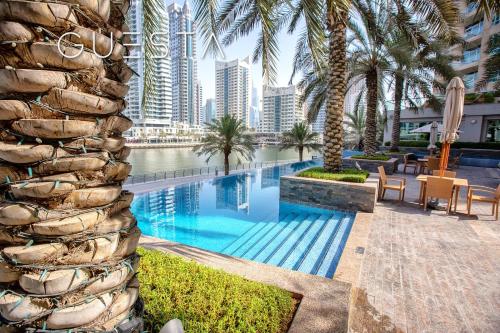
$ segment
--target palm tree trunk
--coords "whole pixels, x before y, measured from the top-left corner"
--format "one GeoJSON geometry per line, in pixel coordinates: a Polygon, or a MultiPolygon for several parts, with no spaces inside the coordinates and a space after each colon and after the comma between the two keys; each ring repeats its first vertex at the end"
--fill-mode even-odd
{"type": "Polygon", "coordinates": [[[224,167],[225,175],[229,175],[229,153],[224,153],[224,167]]]}
{"type": "Polygon", "coordinates": [[[304,147],[300,146],[298,147],[299,155],[299,161],[302,162],[303,160],[303,153],[304,147]]]}
{"type": "Polygon", "coordinates": [[[392,129],[391,138],[391,146],[390,151],[399,151],[400,131],[400,124],[401,106],[403,90],[403,79],[400,75],[396,74],[395,81],[395,104],[394,109],[392,129]]]}
{"type": "Polygon", "coordinates": [[[324,167],[327,172],[338,172],[342,167],[342,162],[343,140],[344,133],[343,126],[344,102],[346,86],[346,73],[347,69],[346,62],[346,26],[344,22],[347,20],[347,13],[344,14],[345,20],[336,20],[328,19],[329,41],[328,87],[327,90],[326,115],[324,133],[324,167]]]}
{"type": "Polygon", "coordinates": [[[378,149],[377,138],[377,123],[376,119],[378,94],[378,82],[377,73],[375,70],[367,74],[366,78],[367,92],[367,102],[366,125],[365,129],[364,150],[365,155],[371,155],[375,154],[378,149]]]}

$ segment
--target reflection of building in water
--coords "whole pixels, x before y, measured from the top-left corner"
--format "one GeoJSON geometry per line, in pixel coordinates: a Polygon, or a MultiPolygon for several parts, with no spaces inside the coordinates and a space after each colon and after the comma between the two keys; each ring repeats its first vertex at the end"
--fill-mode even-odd
{"type": "Polygon", "coordinates": [[[199,202],[201,183],[192,183],[175,188],[175,210],[177,214],[186,215],[190,215],[197,214],[199,210],[199,202]]]}
{"type": "Polygon", "coordinates": [[[137,201],[139,210],[144,215],[148,217],[148,219],[151,223],[153,234],[156,234],[157,228],[162,224],[170,224],[174,222],[175,207],[174,204],[174,188],[170,188],[160,191],[147,193],[141,196],[140,200],[137,201]]]}
{"type": "Polygon", "coordinates": [[[234,177],[223,178],[216,182],[216,209],[230,209],[236,211],[242,211],[249,212],[249,206],[250,186],[251,178],[245,175],[238,175],[234,177]]]}
{"type": "Polygon", "coordinates": [[[261,184],[261,188],[265,188],[279,186],[279,182],[280,170],[278,167],[269,167],[271,168],[266,168],[262,169],[261,184]]]}

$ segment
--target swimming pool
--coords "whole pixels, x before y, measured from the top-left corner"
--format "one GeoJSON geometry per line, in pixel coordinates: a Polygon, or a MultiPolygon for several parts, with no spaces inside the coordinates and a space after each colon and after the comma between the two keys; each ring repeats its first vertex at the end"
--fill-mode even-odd
{"type": "Polygon", "coordinates": [[[138,221],[139,226],[144,234],[208,250],[320,276],[333,277],[355,217],[355,213],[329,210],[283,202],[279,201],[279,177],[319,163],[319,161],[309,161],[257,170],[164,189],[137,195],[132,205],[132,210],[138,221]]]}

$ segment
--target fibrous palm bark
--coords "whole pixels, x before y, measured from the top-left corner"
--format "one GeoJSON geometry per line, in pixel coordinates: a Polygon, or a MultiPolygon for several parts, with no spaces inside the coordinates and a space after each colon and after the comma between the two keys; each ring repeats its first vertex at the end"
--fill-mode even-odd
{"type": "Polygon", "coordinates": [[[132,168],[125,160],[129,153],[121,134],[132,126],[131,120],[121,115],[125,106],[124,97],[128,92],[127,82],[133,74],[123,59],[127,49],[123,46],[124,16],[128,9],[128,0],[122,2],[107,0],[65,0],[61,1],[1,0],[0,5],[0,287],[0,332],[16,329],[22,332],[44,331],[101,332],[112,331],[119,326],[129,333],[142,330],[138,285],[135,275],[139,259],[135,252],[140,234],[129,208],[133,195],[122,189],[122,184],[132,168]],[[73,31],[59,44],[60,36],[73,31]]]}
{"type": "Polygon", "coordinates": [[[377,123],[376,116],[377,118],[378,88],[378,78],[376,70],[366,74],[367,98],[367,110],[366,115],[365,136],[364,134],[365,140],[364,151],[366,155],[372,155],[376,153],[378,149],[377,140],[377,123]]]}
{"type": "Polygon", "coordinates": [[[344,100],[346,88],[346,72],[347,68],[346,57],[346,33],[347,11],[345,11],[342,19],[329,18],[327,23],[329,32],[329,57],[328,80],[325,121],[324,136],[324,167],[326,171],[331,172],[339,171],[342,167],[342,161],[343,141],[344,133],[343,128],[344,100]]]}

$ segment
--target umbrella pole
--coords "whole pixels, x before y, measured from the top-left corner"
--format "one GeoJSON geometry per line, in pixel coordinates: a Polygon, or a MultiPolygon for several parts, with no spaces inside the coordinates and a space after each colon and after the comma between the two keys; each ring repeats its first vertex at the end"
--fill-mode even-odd
{"type": "Polygon", "coordinates": [[[439,175],[442,177],[444,174],[444,172],[447,168],[449,155],[450,149],[450,143],[446,141],[444,143],[443,141],[442,147],[440,163],[440,170],[439,175]]]}

